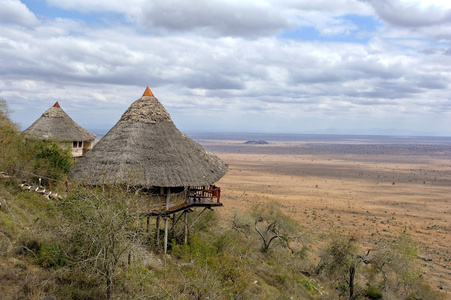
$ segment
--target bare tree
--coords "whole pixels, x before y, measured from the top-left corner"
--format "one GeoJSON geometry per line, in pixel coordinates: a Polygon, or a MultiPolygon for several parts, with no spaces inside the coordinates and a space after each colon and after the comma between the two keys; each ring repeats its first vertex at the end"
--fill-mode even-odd
{"type": "Polygon", "coordinates": [[[262,252],[267,252],[272,244],[277,243],[283,247],[288,248],[293,253],[296,251],[290,246],[290,242],[301,238],[298,235],[300,231],[300,226],[295,221],[284,214],[280,209],[280,205],[276,203],[262,203],[255,206],[251,209],[251,213],[254,219],[254,228],[260,237],[263,245],[261,246],[262,252]]]}

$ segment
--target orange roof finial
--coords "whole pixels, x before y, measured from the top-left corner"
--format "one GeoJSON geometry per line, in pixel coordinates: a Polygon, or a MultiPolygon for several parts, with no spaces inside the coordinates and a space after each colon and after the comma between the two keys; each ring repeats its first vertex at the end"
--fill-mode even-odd
{"type": "Polygon", "coordinates": [[[60,106],[58,102],[58,101],[52,106],[55,107],[60,108],[60,106]]]}
{"type": "Polygon", "coordinates": [[[154,97],[154,96],[152,92],[149,88],[148,85],[145,91],[142,96],[144,97],[145,96],[149,96],[154,97]]]}

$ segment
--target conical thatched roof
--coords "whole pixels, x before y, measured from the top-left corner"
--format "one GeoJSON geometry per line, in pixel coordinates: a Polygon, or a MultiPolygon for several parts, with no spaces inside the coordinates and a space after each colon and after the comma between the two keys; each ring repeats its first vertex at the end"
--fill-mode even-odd
{"type": "Polygon", "coordinates": [[[93,141],[96,137],[96,135],[82,127],[72,120],[64,111],[57,101],[53,106],[43,113],[41,117],[37,120],[28,128],[24,132],[43,140],[52,139],[58,139],[62,141],[93,141]]]}
{"type": "Polygon", "coordinates": [[[116,124],[72,169],[69,174],[71,179],[94,185],[103,184],[127,184],[146,187],[156,186],[165,187],[199,186],[212,184],[220,179],[227,171],[227,165],[216,156],[206,150],[200,145],[179,131],[174,124],[169,114],[148,87],[142,97],[135,101],[131,105],[116,124]]]}

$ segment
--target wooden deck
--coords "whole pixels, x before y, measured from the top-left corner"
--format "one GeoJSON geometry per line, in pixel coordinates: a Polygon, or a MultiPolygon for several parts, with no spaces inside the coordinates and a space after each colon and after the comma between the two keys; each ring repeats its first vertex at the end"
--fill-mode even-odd
{"type": "Polygon", "coordinates": [[[205,207],[209,208],[214,207],[219,207],[223,206],[223,204],[219,202],[214,202],[209,199],[202,199],[198,200],[191,200],[171,207],[167,210],[163,208],[159,210],[153,210],[148,213],[145,213],[141,216],[165,216],[173,214],[193,207],[205,207]]]}

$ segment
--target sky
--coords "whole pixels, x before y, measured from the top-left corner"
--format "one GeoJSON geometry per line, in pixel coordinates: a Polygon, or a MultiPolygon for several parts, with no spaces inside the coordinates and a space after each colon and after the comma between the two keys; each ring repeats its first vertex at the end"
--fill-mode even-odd
{"type": "Polygon", "coordinates": [[[0,95],[8,104],[11,118],[24,129],[28,127],[56,102],[80,125],[96,133],[105,133],[117,122],[130,104],[141,96],[147,85],[167,109],[176,125],[183,132],[249,132],[451,136],[451,0],[385,0],[166,0],[0,0],[0,95]]]}

